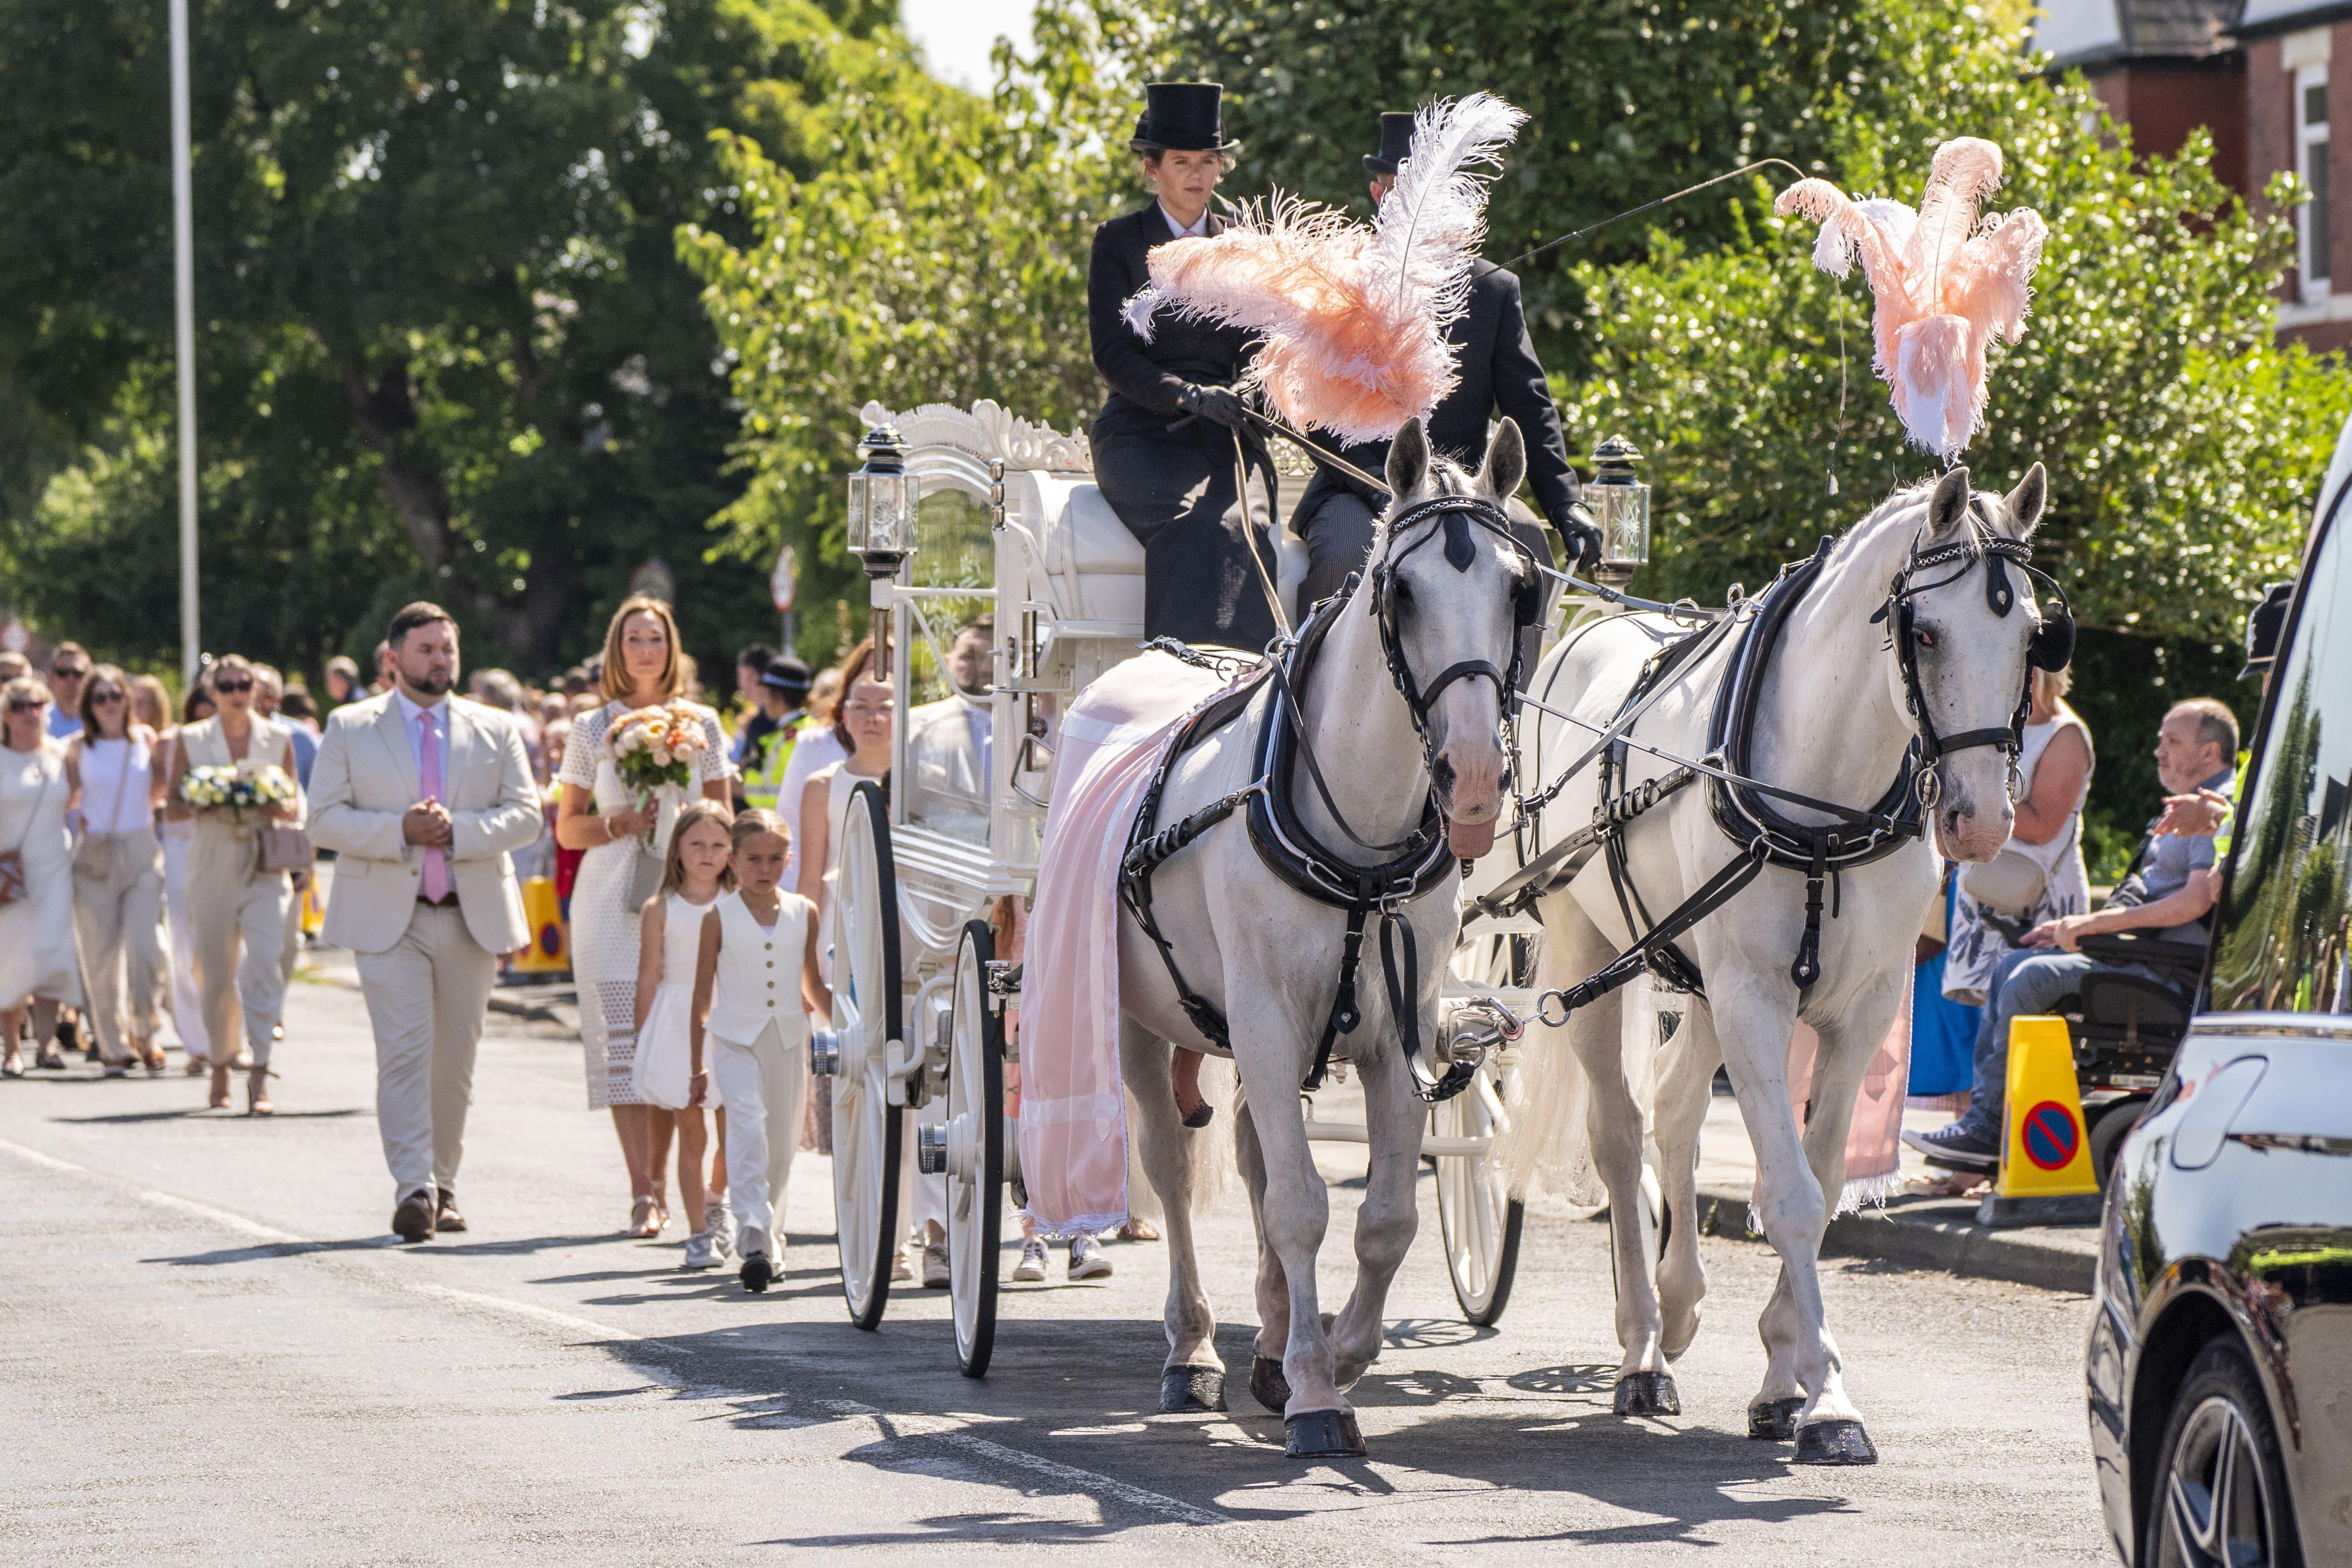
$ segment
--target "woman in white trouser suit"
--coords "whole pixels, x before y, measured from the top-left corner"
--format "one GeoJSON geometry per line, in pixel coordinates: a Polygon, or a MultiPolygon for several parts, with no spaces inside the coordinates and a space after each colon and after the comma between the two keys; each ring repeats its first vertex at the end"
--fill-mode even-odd
{"type": "Polygon", "coordinates": [[[830,1016],[831,998],[819,970],[813,906],[804,899],[779,889],[790,852],[780,821],[773,812],[752,808],[735,819],[730,834],[737,890],[722,895],[703,920],[690,1038],[695,1080],[690,1103],[700,1104],[713,1078],[728,1110],[728,1182],[735,1212],[741,1281],[749,1291],[763,1292],[779,1270],[785,1184],[798,1141],[805,1087],[810,1009],[830,1016]]]}
{"type": "Polygon", "coordinates": [[[299,821],[303,814],[298,783],[291,804],[236,813],[226,807],[193,809],[180,800],[181,783],[194,766],[232,767],[253,773],[274,765],[292,782],[297,778],[289,726],[253,712],[254,674],[248,663],[232,653],[215,663],[206,677],[219,707],[215,718],[183,727],[178,735],[169,796],[173,816],[193,816],[195,831],[189,847],[187,900],[195,943],[196,969],[211,1058],[211,1106],[229,1105],[231,1061],[241,1030],[253,1063],[247,1085],[249,1113],[267,1116],[272,1109],[267,1088],[274,1034],[288,982],[278,962],[291,889],[288,873],[261,871],[256,829],[263,821],[299,821]]]}

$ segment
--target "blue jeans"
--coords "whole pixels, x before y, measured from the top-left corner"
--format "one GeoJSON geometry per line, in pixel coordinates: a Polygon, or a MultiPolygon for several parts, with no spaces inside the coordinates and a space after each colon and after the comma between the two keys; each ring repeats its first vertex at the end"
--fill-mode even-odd
{"type": "Polygon", "coordinates": [[[2005,1091],[2007,1057],[2011,1020],[2017,1017],[2044,1015],[2079,990],[2084,977],[2095,971],[2110,967],[2079,953],[2026,948],[2002,958],[1989,980],[1974,1053],[1974,1082],[1970,1106],[1959,1121],[1970,1130],[1998,1143],[2002,1129],[2001,1112],[2005,1091]]]}

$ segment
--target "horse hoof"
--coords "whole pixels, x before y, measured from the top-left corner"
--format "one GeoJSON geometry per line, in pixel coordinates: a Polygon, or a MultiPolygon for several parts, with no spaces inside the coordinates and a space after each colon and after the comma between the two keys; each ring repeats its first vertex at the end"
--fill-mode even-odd
{"type": "Polygon", "coordinates": [[[1841,1466],[1874,1465],[1879,1458],[1860,1421],[1848,1418],[1832,1418],[1804,1426],[1797,1431],[1793,1462],[1805,1465],[1841,1466]]]}
{"type": "Polygon", "coordinates": [[[1286,1452],[1291,1458],[1361,1458],[1367,1452],[1356,1418],[1351,1411],[1327,1410],[1306,1413],[1286,1419],[1286,1452]]]}
{"type": "Polygon", "coordinates": [[[1800,1396],[1756,1403],[1748,1406],[1748,1437],[1753,1439],[1788,1441],[1796,1436],[1795,1419],[1806,1401],[1800,1396]]]}
{"type": "Polygon", "coordinates": [[[1678,1391],[1672,1375],[1663,1371],[1631,1374],[1620,1379],[1615,1385],[1614,1413],[1621,1416],[1679,1416],[1681,1412],[1678,1391]]]}
{"type": "Polygon", "coordinates": [[[1224,1412],[1227,1408],[1224,1396],[1224,1375],[1221,1367],[1174,1367],[1164,1371],[1159,1408],[1163,1415],[1191,1412],[1224,1412]]]}
{"type": "Polygon", "coordinates": [[[1251,1394],[1268,1411],[1278,1415],[1284,1412],[1292,1395],[1280,1360],[1254,1355],[1250,1384],[1251,1394]]]}
{"type": "Polygon", "coordinates": [[[1185,1128],[1196,1130],[1209,1126],[1214,1119],[1215,1105],[1204,1103],[1183,1114],[1181,1124],[1185,1128]]]}

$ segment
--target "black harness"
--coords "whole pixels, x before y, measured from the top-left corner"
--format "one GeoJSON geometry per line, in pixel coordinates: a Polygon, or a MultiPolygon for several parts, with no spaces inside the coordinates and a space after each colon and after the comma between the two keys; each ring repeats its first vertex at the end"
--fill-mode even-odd
{"type": "MultiPolygon", "coordinates": [[[[1216,1006],[1192,988],[1152,911],[1151,877],[1161,863],[1244,808],[1250,839],[1261,860],[1286,886],[1347,915],[1337,990],[1303,1088],[1310,1092],[1323,1084],[1337,1038],[1360,1023],[1358,982],[1366,923],[1377,910],[1387,992],[1415,1093],[1432,1103],[1459,1092],[1475,1076],[1475,1063],[1454,1062],[1442,1072],[1423,1057],[1419,1031],[1417,943],[1402,906],[1443,883],[1456,867],[1433,785],[1417,827],[1403,839],[1381,844],[1365,841],[1349,827],[1305,738],[1299,693],[1329,630],[1351,601],[1357,580],[1351,576],[1340,592],[1318,608],[1293,644],[1276,647],[1255,675],[1200,712],[1172,738],[1147,789],[1122,861],[1119,888],[1122,903],[1158,951],[1187,1017],[1204,1038],[1230,1052],[1229,1021],[1216,1006]],[[1203,738],[1255,707],[1258,732],[1254,781],[1163,830],[1156,830],[1160,801],[1176,761],[1203,738]],[[1370,866],[1352,863],[1320,842],[1299,817],[1294,803],[1294,772],[1301,760],[1329,817],[1360,848],[1391,857],[1370,866]]],[[[1408,508],[1388,525],[1391,553],[1373,568],[1369,606],[1379,624],[1385,663],[1422,740],[1424,764],[1433,764],[1427,716],[1433,703],[1453,682],[1476,676],[1496,684],[1511,754],[1509,697],[1517,684],[1520,628],[1540,614],[1542,584],[1507,532],[1500,508],[1478,497],[1446,495],[1408,508]],[[1521,557],[1524,581],[1515,594],[1510,657],[1503,667],[1485,659],[1456,663],[1423,688],[1403,653],[1397,566],[1430,538],[1444,537],[1446,561],[1465,572],[1475,559],[1474,526],[1496,534],[1521,557]],[[1398,549],[1394,542],[1424,520],[1440,524],[1398,549]]],[[[1200,665],[1209,659],[1177,643],[1153,644],[1200,665]]]]}
{"type": "Polygon", "coordinates": [[[1596,850],[1605,852],[1612,888],[1634,943],[1598,974],[1539,998],[1538,1016],[1557,1027],[1571,1013],[1648,970],[1679,989],[1703,993],[1703,977],[1675,940],[1775,863],[1806,875],[1806,925],[1790,976],[1801,992],[1820,980],[1819,938],[1825,883],[1835,919],[1841,873],[1885,858],[1924,832],[1923,816],[1937,798],[1936,763],[1951,753],[1983,746],[2000,746],[2016,763],[2031,687],[2007,726],[1942,736],[1936,730],[1919,679],[1914,601],[1985,562],[1989,606],[2004,618],[2015,602],[2002,563],[2012,562],[2050,589],[2057,602],[2032,634],[2027,656],[2031,668],[2062,669],[2071,656],[2074,631],[2070,608],[2057,583],[2030,566],[2031,545],[1995,534],[1972,497],[1971,512],[1985,524],[1961,541],[1909,556],[1873,622],[1888,622],[1916,733],[1889,789],[1873,807],[1860,810],[1763,783],[1750,776],[1756,716],[1765,674],[1790,614],[1824,568],[1834,542],[1824,537],[1813,558],[1784,568],[1761,598],[1660,651],[1643,668],[1610,727],[1536,803],[1550,798],[1598,752],[1598,801],[1591,824],[1548,852],[1476,906],[1488,914],[1514,914],[1579,873],[1596,850]],[[1707,779],[1711,816],[1742,852],[1662,919],[1653,920],[1632,877],[1623,836],[1633,821],[1700,778],[1707,779]],[[1711,716],[1706,757],[1682,759],[1630,738],[1631,725],[1672,682],[1695,670],[1734,624],[1741,630],[1711,716]],[[1627,753],[1634,748],[1675,765],[1669,773],[1636,787],[1622,788],[1627,753]],[[1781,801],[1837,819],[1826,825],[1798,822],[1775,804],[1781,801]],[[1919,574],[1955,562],[1959,569],[1926,585],[1915,582],[1919,574]]]}

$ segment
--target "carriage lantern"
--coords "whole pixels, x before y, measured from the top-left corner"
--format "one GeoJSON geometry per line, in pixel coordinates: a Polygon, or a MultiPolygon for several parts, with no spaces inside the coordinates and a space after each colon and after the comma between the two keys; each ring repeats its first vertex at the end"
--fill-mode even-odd
{"type": "Polygon", "coordinates": [[[1635,477],[1634,466],[1644,455],[1621,434],[1603,441],[1591,454],[1595,477],[1583,492],[1601,530],[1602,560],[1599,574],[1606,580],[1621,585],[1649,559],[1650,486],[1635,477]]]}
{"type": "Polygon", "coordinates": [[[919,480],[904,469],[905,439],[893,425],[886,424],[870,429],[860,443],[866,462],[849,476],[846,548],[859,557],[867,577],[880,580],[894,578],[906,559],[916,551],[915,517],[919,495],[919,480]]]}

